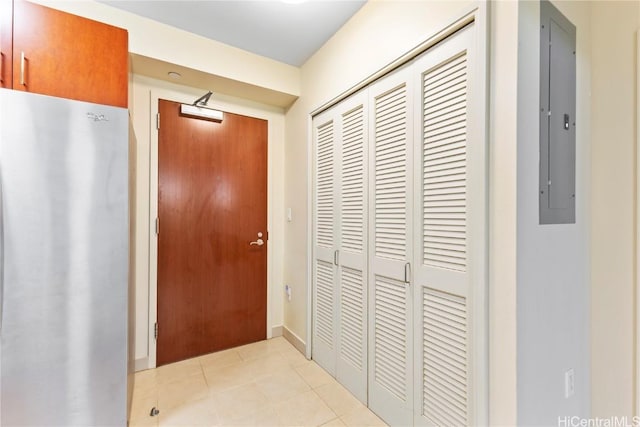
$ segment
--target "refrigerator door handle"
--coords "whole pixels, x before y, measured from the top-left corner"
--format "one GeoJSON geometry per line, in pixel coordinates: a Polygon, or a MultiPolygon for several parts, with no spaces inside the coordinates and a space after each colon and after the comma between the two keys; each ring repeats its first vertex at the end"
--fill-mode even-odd
{"type": "MultiPolygon", "coordinates": [[[[4,229],[3,206],[3,189],[2,182],[1,173],[0,174],[0,335],[1,335],[3,326],[4,308],[4,301],[5,297],[4,292],[4,229]]],[[[1,172],[1,165],[0,167],[0,172],[1,172]]]]}

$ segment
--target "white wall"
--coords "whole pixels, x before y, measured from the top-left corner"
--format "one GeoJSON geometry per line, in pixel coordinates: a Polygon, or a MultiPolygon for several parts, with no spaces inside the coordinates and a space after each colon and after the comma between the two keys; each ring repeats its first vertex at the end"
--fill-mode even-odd
{"type": "Polygon", "coordinates": [[[591,72],[590,6],[589,2],[554,1],[554,5],[577,27],[576,75],[576,224],[539,225],[539,189],[540,41],[540,2],[523,2],[519,3],[518,26],[517,183],[517,335],[518,425],[558,425],[558,417],[571,416],[588,417],[590,396],[589,281],[590,186],[591,104],[590,96],[591,72]],[[575,395],[567,400],[564,396],[564,374],[569,368],[575,371],[575,395]]]}
{"type": "Polygon", "coordinates": [[[636,33],[640,26],[640,1],[601,1],[592,3],[591,31],[593,68],[592,73],[592,231],[591,255],[592,295],[592,415],[601,417],[638,415],[639,408],[634,408],[635,367],[634,328],[635,284],[635,250],[634,235],[635,213],[636,135],[638,131],[636,120],[636,33]]]}
{"type": "MultiPolygon", "coordinates": [[[[149,248],[150,220],[150,183],[149,179],[151,167],[150,158],[152,146],[157,144],[154,133],[150,131],[155,122],[151,116],[153,96],[177,101],[194,100],[207,90],[186,87],[140,76],[135,76],[133,84],[134,97],[133,114],[133,122],[138,142],[137,163],[137,216],[136,220],[137,236],[136,273],[137,279],[136,306],[136,358],[138,367],[144,367],[149,356],[148,336],[149,314],[149,305],[150,293],[149,266],[154,264],[150,258],[149,248]]],[[[208,103],[212,108],[265,119],[269,122],[268,158],[269,163],[268,214],[269,238],[268,287],[268,328],[279,328],[283,323],[283,292],[284,212],[284,113],[282,109],[236,98],[215,94],[208,103]]]]}

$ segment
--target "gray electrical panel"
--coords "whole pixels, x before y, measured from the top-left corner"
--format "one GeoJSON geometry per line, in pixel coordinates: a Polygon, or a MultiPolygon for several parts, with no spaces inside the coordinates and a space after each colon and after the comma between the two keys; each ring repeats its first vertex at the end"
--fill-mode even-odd
{"type": "Polygon", "coordinates": [[[540,156],[539,179],[539,224],[564,224],[575,223],[576,139],[576,27],[548,1],[544,0],[541,2],[540,47],[540,156]]]}

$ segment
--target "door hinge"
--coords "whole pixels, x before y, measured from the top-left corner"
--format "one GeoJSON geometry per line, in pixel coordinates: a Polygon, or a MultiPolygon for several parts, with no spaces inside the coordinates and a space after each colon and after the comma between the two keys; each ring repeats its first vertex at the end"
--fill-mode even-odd
{"type": "Polygon", "coordinates": [[[156,126],[159,131],[160,128],[160,113],[157,113],[156,118],[156,126]]]}
{"type": "Polygon", "coordinates": [[[159,233],[159,220],[158,216],[155,220],[155,233],[158,237],[159,233]]]}
{"type": "Polygon", "coordinates": [[[158,325],[157,321],[154,325],[154,339],[157,340],[158,338],[158,325]]]}

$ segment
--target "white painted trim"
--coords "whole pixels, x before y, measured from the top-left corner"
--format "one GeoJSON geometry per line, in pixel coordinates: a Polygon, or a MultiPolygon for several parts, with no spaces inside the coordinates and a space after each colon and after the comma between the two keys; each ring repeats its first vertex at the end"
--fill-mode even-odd
{"type": "Polygon", "coordinates": [[[142,357],[144,358],[135,359],[134,364],[134,371],[136,372],[148,369],[149,367],[149,362],[148,357],[142,357]]]}
{"type": "Polygon", "coordinates": [[[307,117],[307,212],[307,269],[306,273],[307,281],[306,340],[305,356],[308,360],[312,358],[312,343],[313,339],[312,335],[313,321],[313,294],[314,290],[313,283],[313,259],[314,255],[313,246],[313,174],[314,169],[313,162],[313,117],[310,113],[307,117]]]}
{"type": "Polygon", "coordinates": [[[285,339],[289,342],[299,351],[304,355],[308,347],[302,339],[293,332],[289,330],[285,325],[282,329],[283,334],[282,334],[285,339]]]}
{"type": "Polygon", "coordinates": [[[639,311],[640,307],[640,169],[640,73],[640,28],[636,35],[636,47],[637,51],[636,56],[636,149],[636,221],[635,225],[636,235],[635,249],[636,255],[635,275],[636,283],[636,302],[635,306],[636,328],[635,347],[636,345],[635,376],[635,402],[634,415],[640,416],[640,315],[639,311]]]}
{"type": "Polygon", "coordinates": [[[279,337],[283,335],[283,325],[276,325],[278,326],[273,326],[271,329],[271,338],[279,337]]]}
{"type": "Polygon", "coordinates": [[[158,132],[156,128],[156,118],[158,111],[158,104],[157,95],[153,103],[154,96],[151,90],[149,96],[150,125],[149,142],[149,252],[149,292],[148,315],[149,326],[148,333],[148,368],[154,368],[157,366],[156,361],[156,354],[157,348],[154,334],[157,317],[157,239],[155,233],[155,220],[158,214],[157,210],[158,182],[158,154],[157,150],[158,142],[158,132]]]}
{"type": "MultiPolygon", "coordinates": [[[[151,89],[150,94],[150,139],[149,226],[149,321],[148,368],[156,368],[156,342],[154,338],[154,325],[157,320],[157,240],[155,232],[155,219],[158,214],[158,130],[156,126],[156,119],[159,99],[164,99],[186,103],[191,103],[206,90],[184,87],[184,91],[178,91],[161,88],[151,89]]],[[[268,161],[267,170],[268,189],[267,204],[267,228],[270,233],[269,240],[274,241],[275,209],[273,204],[275,192],[275,169],[273,165],[275,153],[276,130],[273,122],[276,117],[283,114],[279,108],[263,105],[261,109],[257,103],[235,99],[216,94],[209,102],[209,107],[227,112],[263,119],[268,122],[268,161]]],[[[267,244],[267,320],[266,335],[267,339],[272,338],[273,334],[272,323],[274,315],[272,307],[273,299],[272,294],[276,285],[274,276],[275,270],[274,244],[267,244]]]]}
{"type": "Polygon", "coordinates": [[[475,225],[484,224],[484,230],[483,241],[474,249],[479,262],[475,262],[474,281],[480,284],[479,288],[473,290],[473,304],[474,320],[473,343],[474,359],[473,373],[474,393],[471,411],[473,415],[473,425],[489,426],[489,231],[490,217],[489,213],[490,185],[489,178],[490,174],[489,139],[489,87],[490,83],[489,70],[489,50],[490,28],[489,23],[490,9],[490,2],[480,1],[475,12],[476,38],[476,81],[485,83],[479,88],[480,92],[476,99],[483,104],[477,108],[481,113],[482,119],[477,121],[476,133],[484,136],[484,195],[476,203],[483,216],[475,225]]]}

